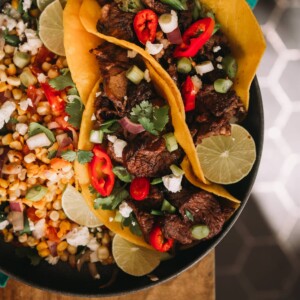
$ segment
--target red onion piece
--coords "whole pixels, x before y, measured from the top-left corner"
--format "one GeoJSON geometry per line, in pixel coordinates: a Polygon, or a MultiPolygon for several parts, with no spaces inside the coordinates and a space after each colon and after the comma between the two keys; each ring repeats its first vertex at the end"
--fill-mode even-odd
{"type": "Polygon", "coordinates": [[[23,210],[22,202],[20,201],[10,201],[9,203],[11,211],[18,212],[22,212],[23,210]]]}
{"type": "Polygon", "coordinates": [[[58,123],[56,122],[50,122],[48,125],[48,129],[53,130],[51,129],[56,129],[60,127],[58,123]]]}
{"type": "Polygon", "coordinates": [[[125,117],[118,121],[123,128],[129,132],[133,134],[137,134],[145,131],[144,127],[140,124],[136,124],[126,117],[125,117]]]}
{"type": "Polygon", "coordinates": [[[57,134],[56,139],[58,143],[58,145],[60,145],[64,142],[63,141],[67,139],[68,137],[67,133],[63,133],[58,135],[57,134]]]}
{"type": "Polygon", "coordinates": [[[169,33],[167,33],[167,37],[170,43],[173,44],[181,44],[183,42],[181,34],[179,27],[176,28],[176,29],[169,33]]]}
{"type": "Polygon", "coordinates": [[[10,215],[9,217],[13,226],[13,230],[16,231],[20,231],[24,229],[24,216],[23,212],[12,211],[11,213],[10,211],[10,215]]]}
{"type": "Polygon", "coordinates": [[[53,241],[47,240],[48,247],[50,252],[51,256],[56,257],[57,255],[57,243],[53,241]]]}
{"type": "Polygon", "coordinates": [[[73,144],[75,148],[77,148],[78,142],[78,134],[74,128],[70,127],[68,127],[68,131],[69,129],[72,133],[73,137],[73,144]]]}

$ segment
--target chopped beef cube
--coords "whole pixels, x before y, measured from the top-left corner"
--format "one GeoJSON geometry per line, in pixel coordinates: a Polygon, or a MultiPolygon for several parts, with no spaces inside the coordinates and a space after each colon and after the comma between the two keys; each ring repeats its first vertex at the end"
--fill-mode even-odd
{"type": "Polygon", "coordinates": [[[194,194],[180,207],[179,211],[182,216],[186,222],[190,221],[186,215],[186,211],[188,211],[192,214],[193,218],[192,222],[194,225],[199,224],[203,224],[208,226],[210,231],[208,238],[210,238],[214,236],[220,232],[225,221],[224,215],[222,211],[221,207],[215,196],[213,194],[203,191],[201,191],[194,194]]]}
{"type": "Polygon", "coordinates": [[[171,9],[171,7],[166,4],[161,3],[160,1],[154,0],[142,0],[143,4],[149,8],[151,9],[158,14],[161,14],[170,13],[171,9]]]}
{"type": "Polygon", "coordinates": [[[116,3],[111,3],[113,4],[108,4],[102,7],[101,14],[100,18],[97,24],[97,29],[99,32],[109,36],[112,36],[116,38],[125,40],[133,42],[135,39],[135,34],[133,28],[133,22],[135,14],[134,13],[121,11],[116,3]]]}
{"type": "Polygon", "coordinates": [[[139,177],[157,177],[165,175],[171,172],[170,171],[169,167],[180,159],[182,153],[179,149],[175,151],[170,153],[167,149],[165,144],[165,140],[161,137],[156,137],[146,132],[141,135],[137,135],[136,139],[129,145],[125,146],[123,153],[123,157],[127,170],[133,175],[139,177]]]}
{"type": "Polygon", "coordinates": [[[172,205],[179,209],[191,196],[192,194],[192,190],[190,189],[183,188],[180,192],[174,193],[166,193],[165,197],[172,205]]]}
{"type": "Polygon", "coordinates": [[[193,242],[193,238],[191,234],[191,224],[181,219],[180,216],[174,215],[166,215],[163,221],[162,225],[162,229],[163,233],[166,238],[170,238],[175,240],[182,244],[189,244],[193,242]]]}

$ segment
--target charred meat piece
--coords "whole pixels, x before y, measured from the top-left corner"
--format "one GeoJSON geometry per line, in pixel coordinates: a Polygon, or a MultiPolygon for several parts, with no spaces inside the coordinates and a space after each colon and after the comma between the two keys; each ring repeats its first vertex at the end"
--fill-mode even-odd
{"type": "Polygon", "coordinates": [[[187,10],[180,11],[178,20],[180,29],[183,34],[189,26],[193,23],[193,13],[195,5],[195,1],[193,0],[187,0],[186,2],[187,6],[187,10]]]}
{"type": "Polygon", "coordinates": [[[177,150],[173,152],[169,152],[166,147],[164,138],[160,137],[157,137],[147,133],[141,134],[143,135],[138,135],[134,141],[129,145],[126,146],[123,151],[123,159],[125,163],[125,166],[130,173],[135,176],[140,177],[158,177],[166,174],[170,172],[169,168],[171,164],[175,163],[180,159],[181,155],[181,150],[177,150]]]}
{"type": "Polygon", "coordinates": [[[177,215],[166,215],[163,221],[162,225],[162,229],[163,233],[166,238],[170,238],[175,240],[182,244],[188,244],[192,243],[194,239],[193,238],[191,234],[191,224],[181,219],[181,217],[177,215]]]}
{"type": "Polygon", "coordinates": [[[135,34],[133,28],[133,22],[135,14],[133,13],[121,11],[116,3],[108,4],[102,7],[101,14],[100,18],[97,24],[97,30],[105,35],[112,36],[116,38],[125,40],[133,42],[135,39],[135,34]]]}
{"type": "Polygon", "coordinates": [[[158,14],[161,14],[170,13],[171,9],[171,7],[166,4],[164,4],[159,1],[155,0],[142,0],[142,3],[146,6],[151,9],[158,14]]]}
{"type": "Polygon", "coordinates": [[[165,197],[172,205],[179,209],[192,195],[193,194],[193,190],[185,188],[181,188],[183,189],[179,192],[175,193],[166,193],[165,197]]]}
{"type": "Polygon", "coordinates": [[[193,224],[203,224],[208,226],[210,230],[209,236],[206,238],[211,238],[220,232],[225,221],[224,215],[222,211],[221,207],[219,203],[213,194],[201,191],[194,194],[180,207],[179,211],[182,216],[187,223],[189,219],[186,215],[186,211],[188,211],[192,214],[193,218],[193,224]]]}
{"type": "Polygon", "coordinates": [[[112,160],[118,163],[123,164],[123,158],[121,157],[117,157],[114,150],[113,144],[112,142],[108,142],[107,146],[106,150],[107,148],[107,153],[112,160]]]}

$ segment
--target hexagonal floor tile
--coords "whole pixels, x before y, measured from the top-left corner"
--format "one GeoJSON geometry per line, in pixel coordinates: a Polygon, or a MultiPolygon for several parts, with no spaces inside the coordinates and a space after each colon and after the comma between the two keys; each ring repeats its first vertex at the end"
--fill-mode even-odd
{"type": "MultiPolygon", "coordinates": [[[[300,59],[296,61],[292,61],[288,62],[288,63],[280,78],[280,83],[283,88],[290,99],[292,101],[300,101],[300,87],[298,78],[299,78],[300,63],[300,59]]],[[[299,14],[299,18],[300,20],[300,16],[299,14]]]]}
{"type": "Polygon", "coordinates": [[[264,77],[269,75],[273,65],[275,64],[273,63],[277,60],[278,56],[277,52],[275,50],[268,40],[266,40],[267,44],[267,48],[264,56],[260,64],[257,72],[258,76],[262,76],[264,77]]]}
{"type": "MultiPolygon", "coordinates": [[[[294,254],[296,254],[300,262],[300,234],[299,236],[300,228],[300,218],[299,220],[296,224],[291,233],[287,241],[287,242],[289,246],[292,250],[294,254]]],[[[299,289],[300,291],[300,288],[299,289]]]]}
{"type": "Polygon", "coordinates": [[[253,247],[253,248],[246,262],[242,271],[243,275],[248,279],[250,284],[259,292],[277,291],[280,292],[284,287],[286,283],[289,279],[290,274],[293,272],[293,268],[286,256],[286,255],[274,241],[274,245],[261,245],[253,247]]]}
{"type": "Polygon", "coordinates": [[[294,165],[293,169],[288,178],[286,185],[285,185],[288,192],[291,196],[296,205],[300,206],[299,188],[300,176],[300,163],[299,163],[295,165],[294,165]]]}
{"type": "Polygon", "coordinates": [[[262,0],[264,1],[259,1],[255,9],[254,8],[254,13],[260,24],[265,24],[268,20],[276,4],[277,3],[273,0],[262,0]]]}
{"type": "Polygon", "coordinates": [[[300,112],[296,112],[292,113],[284,129],[283,130],[282,134],[284,137],[286,142],[288,142],[289,146],[294,153],[300,153],[300,143],[299,132],[300,112]]]}
{"type": "Polygon", "coordinates": [[[300,47],[300,37],[299,33],[300,23],[300,8],[296,8],[292,7],[294,8],[287,8],[283,13],[277,26],[276,30],[285,44],[287,48],[292,49],[299,49],[300,47]]]}

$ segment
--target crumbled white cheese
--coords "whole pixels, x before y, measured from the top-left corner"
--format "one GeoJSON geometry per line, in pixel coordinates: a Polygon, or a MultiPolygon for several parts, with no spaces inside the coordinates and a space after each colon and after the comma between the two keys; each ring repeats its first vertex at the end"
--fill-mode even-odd
{"type": "Polygon", "coordinates": [[[25,31],[24,32],[27,39],[27,42],[26,42],[19,47],[19,50],[22,52],[31,52],[32,56],[33,55],[37,54],[38,50],[42,45],[42,43],[38,36],[37,35],[36,31],[35,31],[31,29],[25,29],[25,31]]]}
{"type": "Polygon", "coordinates": [[[155,55],[162,51],[163,47],[163,44],[157,43],[159,44],[153,44],[149,41],[146,42],[146,47],[145,49],[149,54],[154,55],[155,55]]]}
{"type": "Polygon", "coordinates": [[[46,220],[44,219],[39,220],[36,224],[35,222],[35,227],[32,233],[32,234],[36,239],[40,239],[45,236],[46,228],[46,220]]]}
{"type": "Polygon", "coordinates": [[[115,143],[118,138],[116,137],[118,136],[111,135],[107,135],[107,138],[110,142],[115,143]]]}
{"type": "Polygon", "coordinates": [[[213,48],[213,52],[215,53],[221,50],[221,47],[220,46],[216,46],[214,47],[213,48]]]}
{"type": "Polygon", "coordinates": [[[64,119],[64,121],[68,122],[69,116],[65,116],[64,119]]]}
{"type": "Polygon", "coordinates": [[[17,24],[16,20],[15,20],[7,15],[3,14],[0,14],[0,24],[1,28],[3,31],[7,29],[9,30],[7,31],[9,31],[13,30],[16,26],[17,24]]]}
{"type": "Polygon", "coordinates": [[[223,66],[221,64],[217,64],[217,68],[219,69],[223,69],[223,66]]]}
{"type": "Polygon", "coordinates": [[[94,279],[100,279],[101,278],[99,273],[97,273],[94,277],[94,279]]]}
{"type": "Polygon", "coordinates": [[[76,247],[81,246],[86,246],[89,242],[90,240],[89,231],[87,227],[78,227],[80,228],[75,228],[70,232],[66,235],[66,239],[69,244],[76,247]]]}
{"type": "Polygon", "coordinates": [[[125,218],[128,218],[133,210],[132,209],[127,203],[128,202],[123,201],[120,205],[119,207],[119,211],[121,215],[125,218]]]}
{"type": "Polygon", "coordinates": [[[223,58],[222,56],[218,56],[216,59],[217,62],[222,62],[223,58]]]}
{"type": "Polygon", "coordinates": [[[87,246],[90,250],[95,251],[99,248],[100,244],[98,243],[96,238],[91,238],[87,245],[87,246]]]}
{"type": "Polygon", "coordinates": [[[39,73],[37,77],[39,83],[45,83],[47,80],[47,76],[42,73],[39,73]]]}
{"type": "Polygon", "coordinates": [[[54,257],[50,255],[44,259],[51,265],[55,265],[57,264],[59,260],[59,256],[54,257]]]}
{"type": "Polygon", "coordinates": [[[174,193],[181,191],[182,187],[181,184],[183,176],[183,175],[180,176],[176,176],[172,174],[171,175],[163,176],[162,178],[164,186],[171,192],[174,193]]]}
{"type": "Polygon", "coordinates": [[[95,121],[96,119],[96,117],[94,113],[91,118],[91,121],[95,121]]]}
{"type": "Polygon", "coordinates": [[[127,142],[123,140],[119,139],[118,139],[113,143],[113,147],[116,157],[121,158],[123,154],[123,151],[127,144],[127,142]]]}
{"type": "Polygon", "coordinates": [[[133,50],[128,50],[127,53],[127,57],[130,58],[135,58],[137,54],[137,52],[133,50]]]}
{"type": "Polygon", "coordinates": [[[30,231],[33,231],[35,229],[35,225],[34,225],[33,221],[32,221],[29,219],[28,219],[30,231]]]}
{"type": "Polygon", "coordinates": [[[32,100],[29,98],[25,99],[27,100],[23,100],[19,102],[19,104],[20,108],[24,111],[26,111],[28,107],[29,106],[33,107],[32,100]]]}
{"type": "Polygon", "coordinates": [[[26,26],[23,20],[21,20],[23,19],[19,20],[16,26],[16,30],[18,35],[21,36],[24,32],[26,28],[26,26]]]}
{"type": "Polygon", "coordinates": [[[6,220],[5,220],[1,222],[0,223],[0,230],[4,230],[9,224],[10,223],[6,220]]]}
{"type": "Polygon", "coordinates": [[[202,87],[202,82],[200,78],[196,75],[195,75],[191,77],[191,79],[194,85],[195,90],[196,94],[202,87]]]}
{"type": "Polygon", "coordinates": [[[151,80],[150,73],[148,69],[146,69],[144,73],[144,78],[147,82],[151,82],[151,80]]]}
{"type": "Polygon", "coordinates": [[[27,133],[28,129],[28,125],[24,123],[17,123],[16,126],[16,131],[21,135],[25,135],[27,133]]]}
{"type": "Polygon", "coordinates": [[[10,101],[6,101],[2,106],[0,110],[0,130],[4,125],[6,122],[7,124],[12,114],[15,110],[16,108],[16,104],[14,102],[10,101]]]}
{"type": "Polygon", "coordinates": [[[100,96],[102,92],[100,91],[98,92],[96,92],[96,97],[99,97],[100,96]]]}
{"type": "Polygon", "coordinates": [[[32,4],[32,0],[23,0],[23,9],[26,13],[27,12],[29,8],[30,8],[32,4]]]}

